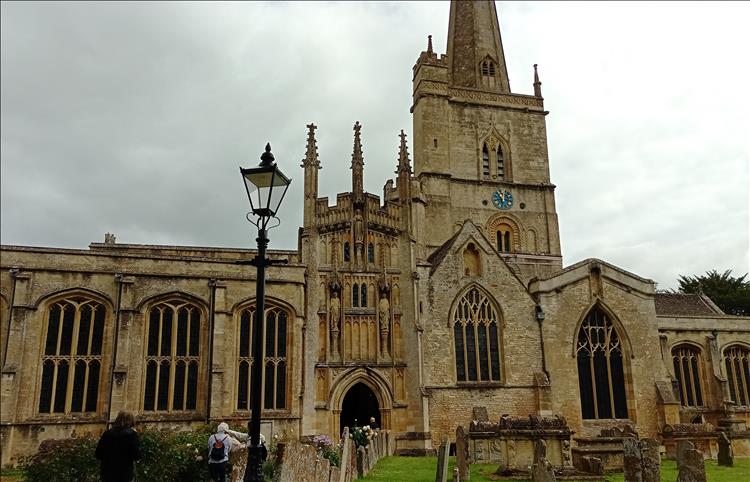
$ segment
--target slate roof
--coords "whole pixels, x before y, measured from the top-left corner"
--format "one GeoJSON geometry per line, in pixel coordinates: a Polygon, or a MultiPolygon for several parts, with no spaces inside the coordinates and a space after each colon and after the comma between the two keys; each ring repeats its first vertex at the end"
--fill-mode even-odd
{"type": "Polygon", "coordinates": [[[655,296],[655,307],[657,316],[708,316],[725,315],[706,295],[697,294],[665,293],[657,293],[655,296]]]}

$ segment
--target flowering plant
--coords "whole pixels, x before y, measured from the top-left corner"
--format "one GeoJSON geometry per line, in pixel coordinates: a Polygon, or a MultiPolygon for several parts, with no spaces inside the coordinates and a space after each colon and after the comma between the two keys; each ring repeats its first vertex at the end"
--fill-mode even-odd
{"type": "Polygon", "coordinates": [[[318,435],[313,438],[312,443],[315,448],[319,456],[329,460],[332,466],[339,466],[339,453],[332,440],[327,435],[318,435]]]}
{"type": "Polygon", "coordinates": [[[368,425],[362,427],[358,427],[355,420],[355,424],[352,428],[350,432],[350,438],[352,438],[354,442],[356,447],[367,447],[371,439],[376,436],[376,432],[368,425]]]}

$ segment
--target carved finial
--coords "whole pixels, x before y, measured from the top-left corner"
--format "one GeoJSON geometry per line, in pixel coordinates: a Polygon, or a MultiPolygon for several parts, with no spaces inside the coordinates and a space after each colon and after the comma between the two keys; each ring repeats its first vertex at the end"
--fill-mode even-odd
{"type": "Polygon", "coordinates": [[[428,41],[427,52],[429,53],[433,53],[432,35],[428,35],[428,41]]]}
{"type": "Polygon", "coordinates": [[[541,83],[539,79],[538,72],[537,68],[538,64],[533,64],[534,70],[534,95],[537,97],[542,97],[541,90],[541,83]]]}
{"type": "Polygon", "coordinates": [[[356,164],[360,166],[364,164],[363,161],[361,141],[361,124],[357,121],[353,127],[354,133],[354,142],[352,158],[352,167],[356,164]]]}
{"type": "Polygon", "coordinates": [[[318,156],[316,139],[315,136],[315,130],[317,127],[312,123],[307,125],[308,131],[306,151],[305,157],[302,161],[301,167],[306,167],[311,166],[315,167],[320,168],[320,164],[318,156]]]}
{"type": "Polygon", "coordinates": [[[270,143],[267,143],[266,147],[265,148],[265,152],[260,156],[261,162],[262,160],[261,165],[266,166],[271,165],[273,164],[275,159],[273,154],[271,152],[271,148],[270,143]]]}
{"type": "Polygon", "coordinates": [[[399,155],[397,168],[396,173],[397,174],[404,172],[411,175],[411,169],[408,148],[406,140],[406,135],[402,129],[399,134],[400,140],[399,155]]]}

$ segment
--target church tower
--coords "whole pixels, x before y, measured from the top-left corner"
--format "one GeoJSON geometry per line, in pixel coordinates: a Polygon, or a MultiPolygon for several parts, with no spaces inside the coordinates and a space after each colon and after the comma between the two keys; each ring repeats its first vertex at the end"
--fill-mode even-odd
{"type": "Polygon", "coordinates": [[[413,97],[414,169],[422,187],[426,202],[424,219],[416,231],[420,233],[418,257],[424,259],[453,235],[467,219],[475,224],[522,278],[527,279],[559,270],[562,264],[553,185],[550,180],[544,102],[536,69],[532,95],[511,93],[495,4],[492,0],[460,1],[451,1],[447,54],[438,56],[433,50],[431,36],[426,50],[421,53],[413,69],[413,97]]]}

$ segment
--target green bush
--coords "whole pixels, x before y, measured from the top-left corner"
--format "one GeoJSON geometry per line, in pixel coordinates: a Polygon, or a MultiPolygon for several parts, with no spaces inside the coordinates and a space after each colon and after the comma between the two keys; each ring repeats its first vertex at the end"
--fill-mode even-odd
{"type": "MultiPolygon", "coordinates": [[[[182,432],[151,429],[147,428],[138,432],[143,457],[135,463],[135,480],[144,482],[157,481],[190,482],[203,482],[208,479],[207,462],[207,440],[215,427],[207,425],[203,425],[188,432],[182,432]]],[[[21,469],[26,482],[97,482],[99,478],[99,462],[95,457],[95,450],[98,440],[90,437],[44,441],[35,455],[22,459],[21,469]]]]}

